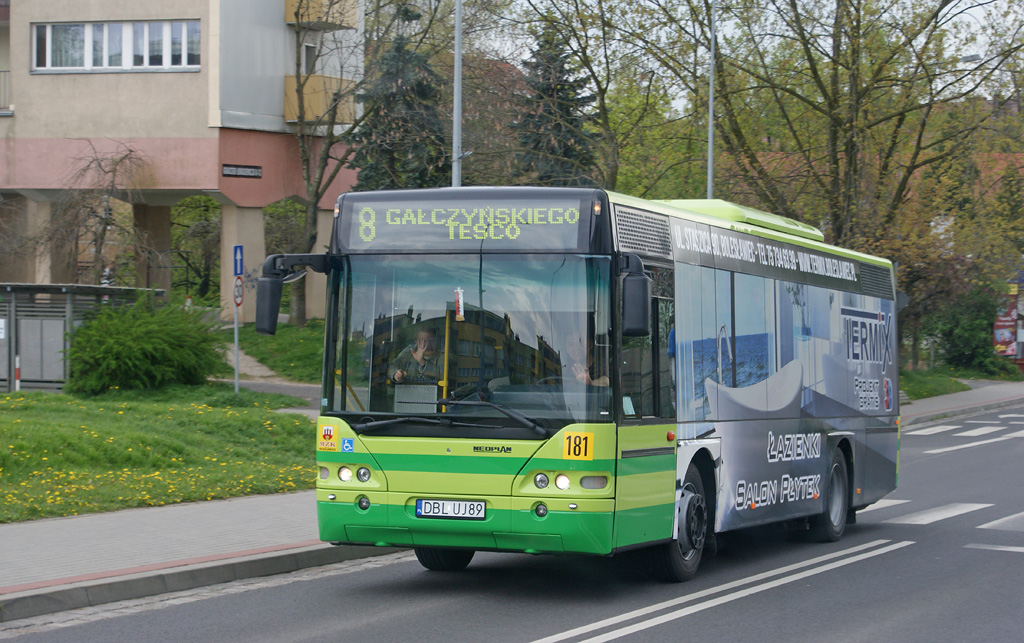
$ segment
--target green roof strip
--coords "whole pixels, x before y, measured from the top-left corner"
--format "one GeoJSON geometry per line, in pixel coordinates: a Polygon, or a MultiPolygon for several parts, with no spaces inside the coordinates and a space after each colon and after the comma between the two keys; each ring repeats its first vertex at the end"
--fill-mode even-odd
{"type": "Polygon", "coordinates": [[[719,199],[678,199],[674,200],[662,200],[658,202],[677,208],[733,222],[766,228],[819,242],[824,242],[824,236],[822,232],[813,226],[791,219],[752,208],[743,206],[719,199]]]}

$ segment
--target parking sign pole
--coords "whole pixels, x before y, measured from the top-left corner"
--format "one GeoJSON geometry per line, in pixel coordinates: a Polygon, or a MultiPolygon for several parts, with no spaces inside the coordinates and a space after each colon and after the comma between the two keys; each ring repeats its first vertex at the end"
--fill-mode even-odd
{"type": "Polygon", "coordinates": [[[239,310],[242,304],[244,290],[243,281],[241,276],[236,276],[234,284],[234,340],[235,362],[235,394],[237,395],[239,391],[239,352],[239,310]]]}

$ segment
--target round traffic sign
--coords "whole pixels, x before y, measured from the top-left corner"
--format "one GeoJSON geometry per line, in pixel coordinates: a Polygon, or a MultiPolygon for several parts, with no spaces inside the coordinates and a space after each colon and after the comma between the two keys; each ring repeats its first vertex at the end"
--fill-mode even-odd
{"type": "Polygon", "coordinates": [[[234,302],[236,306],[241,306],[243,302],[243,296],[244,292],[243,281],[241,276],[236,276],[234,283],[234,302]]]}

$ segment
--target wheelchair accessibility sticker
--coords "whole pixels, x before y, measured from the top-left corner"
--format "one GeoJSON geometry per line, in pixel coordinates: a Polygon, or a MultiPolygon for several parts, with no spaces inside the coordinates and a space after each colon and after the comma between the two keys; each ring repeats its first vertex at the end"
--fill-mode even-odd
{"type": "Polygon", "coordinates": [[[341,441],[341,452],[350,453],[354,452],[354,438],[343,438],[341,441]]]}

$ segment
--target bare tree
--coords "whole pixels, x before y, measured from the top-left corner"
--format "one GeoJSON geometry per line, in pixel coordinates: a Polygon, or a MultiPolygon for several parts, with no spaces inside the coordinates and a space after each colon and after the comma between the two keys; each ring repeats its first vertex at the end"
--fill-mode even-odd
{"type": "Polygon", "coordinates": [[[67,187],[54,202],[51,222],[34,241],[38,250],[57,249],[73,253],[77,258],[84,251],[91,256],[88,283],[101,284],[108,264],[105,253],[114,240],[125,246],[134,245],[137,254],[149,251],[145,240],[135,235],[131,226],[114,215],[117,201],[133,201],[136,194],[135,184],[147,170],[148,163],[142,154],[127,144],[117,141],[111,151],[100,150],[93,141],[87,141],[88,152],[74,159],[75,170],[66,181],[67,187]]]}

